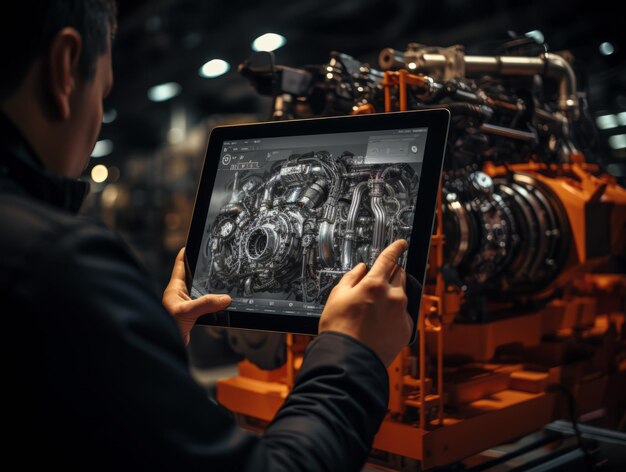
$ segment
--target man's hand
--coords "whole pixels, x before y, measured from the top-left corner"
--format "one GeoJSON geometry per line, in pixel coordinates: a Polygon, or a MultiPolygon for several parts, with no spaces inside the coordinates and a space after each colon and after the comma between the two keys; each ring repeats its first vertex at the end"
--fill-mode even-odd
{"type": "Polygon", "coordinates": [[[406,241],[400,240],[391,244],[381,253],[368,273],[363,262],[345,274],[332,291],[327,301],[319,323],[319,332],[334,331],[354,337],[372,348],[378,355],[386,366],[389,366],[398,353],[409,341],[413,328],[413,323],[407,312],[407,297],[405,291],[405,271],[397,265],[397,260],[408,246],[406,241]]]}
{"type": "Polygon", "coordinates": [[[205,295],[197,299],[192,300],[188,292],[185,281],[185,266],[184,261],[185,247],[179,251],[176,258],[170,281],[163,294],[162,303],[166,310],[176,319],[182,334],[185,344],[189,343],[191,329],[199,317],[205,314],[219,311],[225,309],[232,301],[230,295],[205,295]]]}

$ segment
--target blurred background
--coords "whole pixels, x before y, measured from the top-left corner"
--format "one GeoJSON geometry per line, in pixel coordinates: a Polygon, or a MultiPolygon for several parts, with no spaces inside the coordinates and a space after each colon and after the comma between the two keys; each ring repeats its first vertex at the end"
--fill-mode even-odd
{"type": "MultiPolygon", "coordinates": [[[[239,75],[236,68],[255,50],[274,50],[277,65],[300,66],[326,63],[332,50],[346,53],[377,68],[377,56],[385,46],[405,50],[409,41],[436,46],[464,45],[468,54],[494,54],[500,45],[514,36],[524,35],[547,45],[550,51],[570,50],[581,85],[587,91],[590,109],[599,131],[608,172],[622,179],[626,176],[626,39],[623,29],[623,15],[607,2],[563,1],[441,0],[434,2],[414,0],[268,0],[254,4],[240,0],[224,2],[189,0],[119,0],[119,28],[113,50],[115,87],[105,102],[104,125],[84,177],[92,182],[92,192],[82,212],[101,219],[123,236],[155,278],[159,292],[166,285],[176,252],[184,245],[209,132],[215,125],[269,120],[272,99],[258,95],[246,79],[239,75]]],[[[201,369],[238,360],[223,341],[212,341],[203,328],[193,330],[192,361],[201,369]]]]}

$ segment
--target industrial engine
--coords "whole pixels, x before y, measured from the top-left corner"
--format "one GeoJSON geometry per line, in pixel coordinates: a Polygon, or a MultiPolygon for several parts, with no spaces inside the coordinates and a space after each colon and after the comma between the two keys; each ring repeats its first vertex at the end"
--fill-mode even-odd
{"type": "MultiPolygon", "coordinates": [[[[601,409],[610,395],[610,384],[626,375],[624,312],[626,297],[626,190],[603,171],[595,129],[568,53],[540,50],[526,42],[512,41],[493,55],[467,55],[461,45],[444,48],[411,43],[405,51],[382,49],[378,69],[335,51],[325,65],[298,68],[276,65],[269,53],[244,62],[239,70],[261,94],[273,97],[272,119],[287,119],[447,107],[452,116],[422,304],[417,343],[405,349],[390,367],[390,410],[375,440],[371,461],[403,470],[416,470],[452,464],[497,444],[517,438],[567,414],[560,400],[559,388],[573,393],[580,414],[601,409]],[[495,420],[502,428],[488,428],[495,420]]],[[[292,291],[298,300],[324,302],[335,279],[358,262],[371,263],[390,240],[407,236],[412,223],[410,197],[418,182],[411,166],[368,166],[354,160],[349,152],[331,159],[323,149],[277,162],[269,175],[238,174],[227,190],[232,193],[211,230],[211,242],[204,250],[212,262],[210,284],[249,294],[256,291],[292,291]],[[284,267],[290,258],[302,259],[300,285],[284,267]]],[[[279,342],[269,341],[271,335],[230,334],[231,345],[249,359],[240,364],[240,377],[219,381],[218,399],[241,417],[250,428],[269,422],[292,385],[309,338],[279,334],[279,342]]],[[[624,415],[623,397],[614,411],[606,415],[624,415]]]]}

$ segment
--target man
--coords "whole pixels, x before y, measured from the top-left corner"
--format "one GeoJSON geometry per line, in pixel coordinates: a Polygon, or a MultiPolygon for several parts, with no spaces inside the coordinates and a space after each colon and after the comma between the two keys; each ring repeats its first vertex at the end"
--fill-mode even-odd
{"type": "Polygon", "coordinates": [[[211,295],[191,301],[184,283],[183,250],[179,255],[161,303],[151,289],[148,275],[117,236],[99,224],[75,216],[88,188],[76,179],[84,169],[100,129],[103,99],[112,86],[111,37],[115,27],[115,4],[110,0],[20,0],[0,19],[2,77],[0,91],[0,245],[0,311],[3,315],[5,356],[3,418],[4,434],[12,439],[3,459],[18,456],[20,469],[37,462],[69,470],[359,470],[387,408],[388,382],[385,368],[408,340],[413,326],[406,312],[404,271],[394,262],[406,248],[406,241],[396,242],[384,251],[368,273],[362,264],[346,274],[331,294],[320,322],[320,335],[310,345],[295,387],[265,434],[260,437],[240,430],[229,413],[209,399],[189,374],[183,340],[200,314],[225,308],[231,302],[228,296],[211,295]]]}

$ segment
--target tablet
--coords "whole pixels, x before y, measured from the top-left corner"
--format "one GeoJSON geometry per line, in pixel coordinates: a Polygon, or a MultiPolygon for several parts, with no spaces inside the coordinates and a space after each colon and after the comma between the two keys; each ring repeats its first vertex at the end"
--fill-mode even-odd
{"type": "MultiPolygon", "coordinates": [[[[419,282],[423,282],[427,261],[450,116],[446,109],[312,119],[216,127],[211,133],[198,189],[186,250],[187,283],[192,299],[207,294],[225,293],[232,297],[232,303],[225,311],[200,317],[198,323],[216,326],[317,335],[319,319],[330,291],[345,273],[363,261],[369,268],[380,252],[392,241],[405,238],[410,246],[398,263],[419,282]]],[[[411,315],[416,322],[419,310],[419,300],[410,300],[411,315]]],[[[408,292],[409,299],[421,295],[408,292]]]]}

